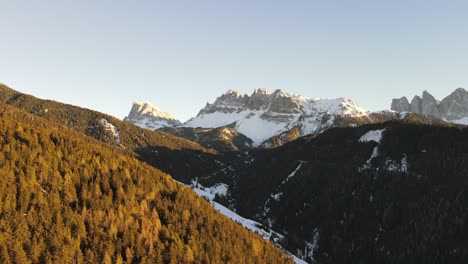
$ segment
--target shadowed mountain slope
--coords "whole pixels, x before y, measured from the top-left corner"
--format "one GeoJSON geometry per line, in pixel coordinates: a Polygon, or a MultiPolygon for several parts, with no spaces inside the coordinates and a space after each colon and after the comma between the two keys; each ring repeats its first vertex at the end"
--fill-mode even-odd
{"type": "Polygon", "coordinates": [[[468,129],[442,126],[433,126],[401,122],[388,122],[352,128],[334,128],[315,136],[307,136],[272,150],[262,150],[255,154],[251,153],[251,161],[247,168],[235,170],[236,183],[231,190],[231,203],[236,205],[238,213],[257,220],[279,232],[288,235],[284,245],[291,250],[299,250],[298,255],[318,263],[420,263],[461,262],[468,257],[467,241],[468,206],[468,129]]]}

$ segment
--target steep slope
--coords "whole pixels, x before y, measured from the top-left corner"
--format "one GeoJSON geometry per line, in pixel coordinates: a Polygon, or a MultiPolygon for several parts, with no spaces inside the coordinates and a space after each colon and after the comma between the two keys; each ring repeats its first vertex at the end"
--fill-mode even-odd
{"type": "Polygon", "coordinates": [[[259,221],[282,234],[287,234],[284,244],[288,249],[318,263],[424,263],[461,262],[468,257],[466,229],[468,221],[468,190],[467,186],[468,164],[468,129],[443,126],[430,126],[407,122],[389,122],[352,128],[332,128],[316,136],[306,136],[275,149],[251,151],[248,166],[235,169],[236,183],[229,190],[230,202],[239,214],[259,221]]]}
{"type": "Polygon", "coordinates": [[[220,169],[218,164],[214,162],[216,151],[205,148],[194,142],[159,131],[151,131],[117,119],[111,116],[95,111],[50,100],[44,100],[18,92],[0,83],[0,101],[40,117],[63,125],[76,131],[87,135],[107,144],[118,146],[135,154],[140,159],[170,174],[177,180],[188,183],[196,176],[209,174],[220,169]]]}
{"type": "Polygon", "coordinates": [[[120,150],[101,143],[64,127],[18,110],[0,103],[0,263],[222,263],[292,263],[278,249],[258,236],[226,218],[212,208],[210,204],[185,187],[172,181],[169,176],[126,155],[120,150]]]}
{"type": "Polygon", "coordinates": [[[235,91],[231,90],[216,99],[213,104],[207,104],[205,108],[201,110],[197,116],[187,121],[184,126],[191,127],[214,128],[233,124],[232,125],[241,133],[252,139],[255,145],[258,146],[268,139],[296,127],[300,128],[302,135],[313,133],[318,133],[330,127],[337,125],[337,119],[348,119],[361,118],[366,116],[366,112],[349,99],[312,99],[286,93],[278,89],[270,95],[265,89],[256,89],[251,96],[241,94],[235,91]]]}
{"type": "Polygon", "coordinates": [[[393,99],[392,102],[391,109],[400,112],[409,112],[407,111],[431,115],[458,124],[468,124],[468,91],[462,88],[458,88],[448,96],[439,102],[430,94],[425,90],[422,97],[416,96],[412,99],[411,104],[409,104],[407,98],[403,97],[399,99],[393,99]]]}
{"type": "Polygon", "coordinates": [[[175,118],[170,114],[166,112],[161,110],[147,102],[135,101],[130,112],[128,116],[124,118],[124,121],[131,123],[143,128],[154,130],[164,127],[173,127],[182,125],[182,123],[175,118]]]}
{"type": "Polygon", "coordinates": [[[120,145],[128,149],[133,150],[148,146],[164,146],[171,149],[188,149],[204,151],[209,151],[193,142],[169,135],[165,133],[149,131],[119,120],[111,116],[95,111],[50,100],[45,100],[29,95],[18,92],[4,85],[0,84],[0,101],[26,111],[30,113],[54,122],[60,123],[74,130],[85,134],[109,144],[120,145]],[[110,128],[113,127],[115,131],[119,133],[119,141],[110,128]]]}

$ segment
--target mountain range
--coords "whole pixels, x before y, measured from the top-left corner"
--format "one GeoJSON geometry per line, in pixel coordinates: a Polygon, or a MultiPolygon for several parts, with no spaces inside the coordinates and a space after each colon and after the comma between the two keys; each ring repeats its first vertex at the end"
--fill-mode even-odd
{"type": "MultiPolygon", "coordinates": [[[[144,128],[157,129],[197,142],[205,147],[221,150],[237,150],[255,147],[268,148],[276,147],[305,135],[318,134],[332,127],[345,127],[389,121],[416,118],[422,122],[431,124],[444,122],[441,115],[432,115],[427,111],[413,111],[408,115],[409,105],[405,108],[398,108],[399,105],[404,105],[404,99],[393,100],[392,109],[398,112],[387,111],[370,112],[363,109],[350,99],[342,98],[330,99],[309,98],[276,90],[271,94],[265,89],[255,89],[251,95],[243,95],[236,91],[230,90],[218,97],[213,103],[209,103],[194,117],[182,124],[169,114],[160,110],[148,103],[135,102],[129,114],[124,120],[144,128]]],[[[428,97],[425,92],[423,96],[424,102],[424,109],[430,109],[428,97]]],[[[452,105],[450,109],[454,109],[457,107],[452,105]]],[[[435,99],[432,104],[435,108],[435,99]]],[[[468,105],[468,101],[464,104],[468,105]]]]}
{"type": "Polygon", "coordinates": [[[468,257],[467,222],[468,128],[451,123],[445,115],[440,118],[424,113],[388,111],[366,112],[348,99],[312,99],[277,91],[271,93],[259,88],[251,96],[229,91],[201,110],[197,116],[182,124],[151,126],[151,118],[165,124],[161,117],[174,121],[170,115],[148,104],[138,102],[124,122],[106,114],[54,101],[39,99],[0,85],[1,160],[1,169],[0,239],[0,259],[2,263],[26,260],[81,259],[92,262],[145,261],[164,263],[205,263],[209,262],[256,263],[291,263],[287,251],[294,253],[296,263],[461,263],[468,257]],[[277,125],[281,129],[256,137],[248,133],[248,123],[260,119],[258,126],[277,125]],[[217,211],[262,236],[257,236],[224,217],[217,211]],[[207,127],[201,126],[210,117],[217,117],[207,127]],[[131,123],[140,119],[145,122],[134,122],[151,129],[145,129],[131,123]],[[50,222],[48,216],[61,211],[50,222]],[[44,191],[51,194],[41,201],[44,191]],[[195,193],[205,198],[209,203],[196,197],[195,193]],[[275,242],[275,246],[260,237],[275,242]]]}
{"type": "MultiPolygon", "coordinates": [[[[197,115],[183,124],[165,126],[174,127],[181,126],[191,128],[215,128],[229,126],[251,139],[254,146],[258,146],[272,137],[283,133],[298,127],[301,135],[320,132],[330,127],[343,123],[344,118],[350,118],[346,123],[350,123],[359,119],[368,119],[367,113],[351,100],[342,98],[332,100],[326,99],[312,99],[286,93],[281,90],[277,90],[270,94],[266,89],[255,89],[252,95],[243,95],[236,91],[230,90],[216,99],[212,104],[208,103],[197,115]]],[[[162,112],[155,109],[150,113],[140,111],[141,107],[137,107],[138,103],[134,104],[129,114],[124,120],[143,127],[161,127],[161,120],[167,120],[168,115],[158,115],[162,112]],[[154,118],[149,120],[149,114],[154,118]]]]}

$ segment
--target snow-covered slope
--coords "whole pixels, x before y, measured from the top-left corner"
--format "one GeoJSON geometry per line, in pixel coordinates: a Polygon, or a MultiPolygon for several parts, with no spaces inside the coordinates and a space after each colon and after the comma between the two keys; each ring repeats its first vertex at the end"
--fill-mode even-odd
{"type": "Polygon", "coordinates": [[[313,133],[317,133],[336,125],[336,121],[337,117],[358,117],[366,116],[368,113],[351,100],[343,98],[333,99],[327,99],[307,98],[302,96],[289,94],[282,91],[278,90],[270,94],[264,89],[256,89],[252,95],[242,95],[236,91],[230,90],[221,96],[217,98],[213,104],[207,104],[205,108],[201,110],[197,116],[187,121],[183,126],[210,128],[223,126],[235,123],[235,128],[241,133],[252,139],[256,146],[262,144],[265,140],[289,130],[294,127],[299,127],[303,135],[313,133]]]}
{"type": "Polygon", "coordinates": [[[134,124],[143,128],[154,130],[158,129],[162,127],[172,127],[181,125],[181,122],[174,118],[170,113],[163,111],[158,108],[147,102],[135,101],[130,112],[128,116],[124,118],[124,121],[134,124]]]}
{"type": "MultiPolygon", "coordinates": [[[[226,207],[214,201],[216,195],[225,196],[228,190],[228,186],[224,184],[219,184],[213,187],[209,188],[204,187],[194,181],[190,186],[198,195],[204,197],[209,200],[213,207],[217,210],[222,214],[234,221],[238,223],[248,229],[260,235],[267,240],[272,240],[278,244],[279,240],[284,239],[284,236],[266,227],[259,223],[249,219],[244,218],[226,207]]],[[[307,264],[307,262],[288,252],[293,258],[296,264],[307,264]]]]}

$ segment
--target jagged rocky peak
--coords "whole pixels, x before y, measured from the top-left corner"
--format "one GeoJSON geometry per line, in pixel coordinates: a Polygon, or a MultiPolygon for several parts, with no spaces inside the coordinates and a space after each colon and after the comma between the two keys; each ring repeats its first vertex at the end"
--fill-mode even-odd
{"type": "Polygon", "coordinates": [[[462,88],[458,88],[448,96],[440,102],[440,109],[445,115],[448,120],[457,120],[462,119],[468,117],[468,91],[462,88]]]}
{"type": "MultiPolygon", "coordinates": [[[[242,96],[242,94],[237,91],[231,89],[216,99],[213,105],[218,106],[243,106],[245,103],[244,96],[242,96]]],[[[208,102],[206,106],[210,105],[208,102]]]]}
{"type": "Polygon", "coordinates": [[[128,116],[124,118],[124,121],[134,124],[143,128],[154,130],[163,127],[172,127],[181,125],[182,123],[175,118],[171,114],[160,109],[147,102],[135,101],[133,104],[128,116]]]}
{"type": "MultiPolygon", "coordinates": [[[[423,91],[422,98],[415,95],[409,106],[409,111],[417,113],[432,115],[439,118],[456,123],[468,124],[468,92],[463,88],[458,88],[441,101],[436,100],[428,91],[423,91]]],[[[407,108],[401,100],[402,99],[393,99],[392,102],[391,109],[400,112],[405,112],[407,108]]]]}
{"type": "Polygon", "coordinates": [[[268,104],[270,98],[269,94],[266,89],[262,88],[258,89],[255,89],[252,95],[249,97],[248,106],[249,109],[258,110],[265,108],[268,104]]]}
{"type": "Polygon", "coordinates": [[[297,113],[301,103],[293,96],[278,89],[271,93],[270,93],[264,88],[257,88],[250,96],[246,94],[243,95],[235,90],[229,90],[215,100],[214,104],[207,103],[206,107],[200,111],[199,115],[217,112],[229,113],[250,110],[257,111],[264,110],[279,113],[297,113]]]}
{"type": "Polygon", "coordinates": [[[461,97],[466,97],[468,93],[468,91],[465,89],[461,87],[457,88],[454,92],[453,91],[451,95],[453,95],[457,96],[457,95],[461,97]]]}
{"type": "Polygon", "coordinates": [[[410,112],[421,113],[422,111],[422,100],[420,96],[414,96],[411,102],[410,107],[410,112]]]}
{"type": "Polygon", "coordinates": [[[439,110],[438,105],[439,105],[439,101],[436,100],[431,94],[426,91],[423,91],[422,100],[422,111],[423,113],[428,114],[441,118],[443,117],[439,110]]]}
{"type": "Polygon", "coordinates": [[[281,90],[277,89],[272,95],[272,98],[270,104],[270,111],[280,113],[298,113],[301,107],[300,103],[297,99],[290,95],[285,93],[281,90]]]}
{"type": "Polygon", "coordinates": [[[399,99],[393,99],[392,101],[391,108],[392,110],[399,109],[396,111],[403,112],[409,112],[410,110],[410,105],[408,99],[404,96],[399,99]]]}

